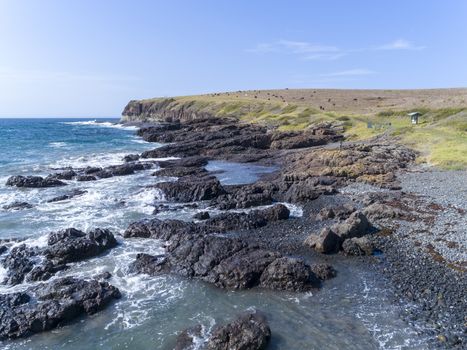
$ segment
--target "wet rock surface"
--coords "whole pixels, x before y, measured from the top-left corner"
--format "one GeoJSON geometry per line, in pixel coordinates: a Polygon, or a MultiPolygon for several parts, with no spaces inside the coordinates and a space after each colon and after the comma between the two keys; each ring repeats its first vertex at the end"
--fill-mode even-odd
{"type": "Polygon", "coordinates": [[[312,272],[310,266],[300,259],[285,258],[278,253],[262,249],[257,246],[248,244],[238,239],[213,235],[199,234],[195,225],[189,223],[173,222],[158,222],[148,223],[145,228],[133,225],[127,232],[126,236],[145,236],[167,240],[167,254],[163,256],[153,256],[146,254],[139,254],[129,269],[133,272],[155,275],[170,272],[189,278],[197,278],[222,288],[233,289],[245,289],[259,286],[270,289],[297,291],[309,290],[314,287],[319,287],[319,280],[312,272]]]}
{"type": "Polygon", "coordinates": [[[2,208],[5,210],[20,210],[33,208],[33,205],[29,203],[25,202],[16,201],[10,204],[6,205],[5,204],[2,208]]]}
{"type": "Polygon", "coordinates": [[[67,264],[96,256],[116,246],[117,242],[114,236],[109,230],[95,229],[87,233],[71,228],[68,229],[50,234],[48,240],[46,247],[29,246],[25,244],[21,244],[14,246],[2,260],[2,265],[7,271],[7,275],[3,283],[15,285],[21,283],[25,280],[31,281],[46,280],[53,276],[57,272],[67,268],[67,264]]]}
{"type": "Polygon", "coordinates": [[[262,350],[266,349],[271,337],[271,331],[266,317],[259,311],[243,313],[233,321],[223,325],[216,326],[207,339],[202,339],[202,326],[198,325],[183,331],[179,334],[176,341],[175,350],[187,350],[192,349],[197,339],[199,339],[203,342],[202,349],[209,350],[262,350]]]}
{"type": "Polygon", "coordinates": [[[65,324],[83,315],[91,315],[106,307],[109,303],[121,296],[119,290],[106,282],[101,282],[94,280],[85,280],[68,277],[55,280],[48,284],[40,284],[23,292],[0,295],[0,339],[11,339],[31,336],[32,334],[50,330],[65,324]]]}
{"type": "Polygon", "coordinates": [[[44,178],[39,176],[24,176],[18,175],[16,176],[12,176],[7,180],[6,184],[7,186],[26,187],[33,188],[52,187],[63,186],[67,184],[63,182],[50,176],[44,178]]]}
{"type": "Polygon", "coordinates": [[[65,170],[51,174],[46,177],[36,176],[24,176],[20,175],[12,176],[7,180],[6,185],[11,186],[31,188],[40,188],[64,186],[68,183],[61,180],[74,180],[82,182],[90,181],[117,176],[122,176],[134,174],[137,171],[145,170],[153,167],[154,163],[150,162],[129,161],[120,165],[113,165],[102,168],[98,167],[88,167],[80,169],[76,169],[66,168],[65,170]]]}

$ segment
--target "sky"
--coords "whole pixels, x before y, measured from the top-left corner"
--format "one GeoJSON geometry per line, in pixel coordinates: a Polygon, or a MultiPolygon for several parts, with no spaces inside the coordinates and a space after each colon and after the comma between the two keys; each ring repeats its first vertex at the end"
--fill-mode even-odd
{"type": "Polygon", "coordinates": [[[54,0],[0,0],[0,117],[118,117],[127,102],[132,99],[252,89],[293,88],[376,88],[381,89],[467,87],[467,0],[354,0],[276,1],[228,0],[155,0],[151,1],[87,0],[72,1],[54,0]]]}

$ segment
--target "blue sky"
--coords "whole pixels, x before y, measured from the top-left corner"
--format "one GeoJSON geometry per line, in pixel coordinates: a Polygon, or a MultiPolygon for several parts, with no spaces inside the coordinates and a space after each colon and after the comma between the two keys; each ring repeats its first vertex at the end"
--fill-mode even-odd
{"type": "Polygon", "coordinates": [[[255,1],[249,0],[217,1],[147,1],[87,0],[73,1],[51,0],[0,0],[0,117],[35,116],[118,116],[129,99],[246,89],[285,88],[426,88],[467,86],[467,1],[457,0],[323,1],[255,1]]]}

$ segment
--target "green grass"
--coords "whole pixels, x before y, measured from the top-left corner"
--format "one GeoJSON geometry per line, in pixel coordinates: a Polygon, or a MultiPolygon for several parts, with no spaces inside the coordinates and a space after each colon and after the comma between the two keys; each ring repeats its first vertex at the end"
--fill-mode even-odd
{"type": "Polygon", "coordinates": [[[233,98],[228,96],[214,97],[208,95],[179,97],[172,99],[152,99],[148,101],[162,101],[167,104],[166,109],[192,111],[198,114],[205,113],[218,116],[236,118],[243,122],[258,123],[269,126],[276,127],[282,131],[303,130],[312,125],[325,121],[339,122],[344,125],[346,137],[350,140],[365,140],[383,134],[395,137],[401,142],[419,151],[420,155],[419,160],[446,169],[467,169],[467,108],[455,108],[431,109],[422,107],[409,110],[389,110],[367,115],[341,114],[333,112],[317,110],[309,106],[292,104],[285,102],[275,102],[249,97],[233,98]],[[422,114],[418,125],[412,125],[410,119],[407,114],[416,110],[422,114]],[[368,128],[368,123],[372,124],[373,128],[368,128]]]}

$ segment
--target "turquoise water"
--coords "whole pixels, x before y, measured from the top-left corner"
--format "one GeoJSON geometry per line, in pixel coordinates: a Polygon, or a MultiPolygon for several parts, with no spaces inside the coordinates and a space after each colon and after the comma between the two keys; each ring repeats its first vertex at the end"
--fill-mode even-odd
{"type": "MultiPolygon", "coordinates": [[[[345,259],[334,263],[339,272],[338,277],[325,284],[322,290],[306,294],[278,293],[258,290],[231,292],[220,290],[206,284],[170,276],[153,277],[128,275],[127,268],[139,251],[157,255],[164,252],[163,246],[160,241],[139,239],[123,240],[121,235],[128,224],[135,220],[152,216],[155,202],[163,201],[163,196],[149,185],[168,180],[152,176],[154,169],[138,172],[133,175],[117,177],[88,182],[67,181],[67,187],[36,189],[13,188],[3,185],[10,175],[46,175],[64,167],[103,166],[121,164],[123,156],[130,153],[140,153],[158,145],[147,143],[135,136],[135,127],[127,127],[116,124],[116,119],[104,120],[32,119],[12,120],[0,120],[0,123],[0,238],[12,237],[27,238],[26,243],[32,246],[45,245],[48,232],[72,226],[84,230],[94,227],[110,228],[116,235],[120,245],[103,256],[73,264],[70,269],[57,273],[57,277],[72,275],[87,278],[103,271],[110,271],[113,276],[109,282],[120,288],[123,298],[98,314],[74,322],[62,328],[36,335],[27,339],[0,343],[0,348],[13,349],[171,349],[178,331],[202,322],[208,332],[216,323],[231,319],[244,310],[258,308],[267,314],[273,334],[271,349],[422,349],[426,348],[416,329],[408,327],[397,316],[398,310],[389,302],[385,284],[378,277],[364,267],[345,259]],[[84,195],[60,202],[47,203],[47,199],[78,188],[87,191],[84,195]],[[15,201],[26,201],[34,206],[30,209],[9,212],[1,207],[15,201]]],[[[218,176],[228,184],[256,180],[254,172],[270,171],[264,168],[245,168],[222,162],[210,163],[210,170],[224,170],[218,176]]],[[[0,284],[0,293],[7,293],[28,288],[28,283],[12,287],[0,284]]],[[[162,217],[190,218],[193,212],[167,212],[162,217]]],[[[0,266],[0,279],[5,272],[0,266]]]]}

